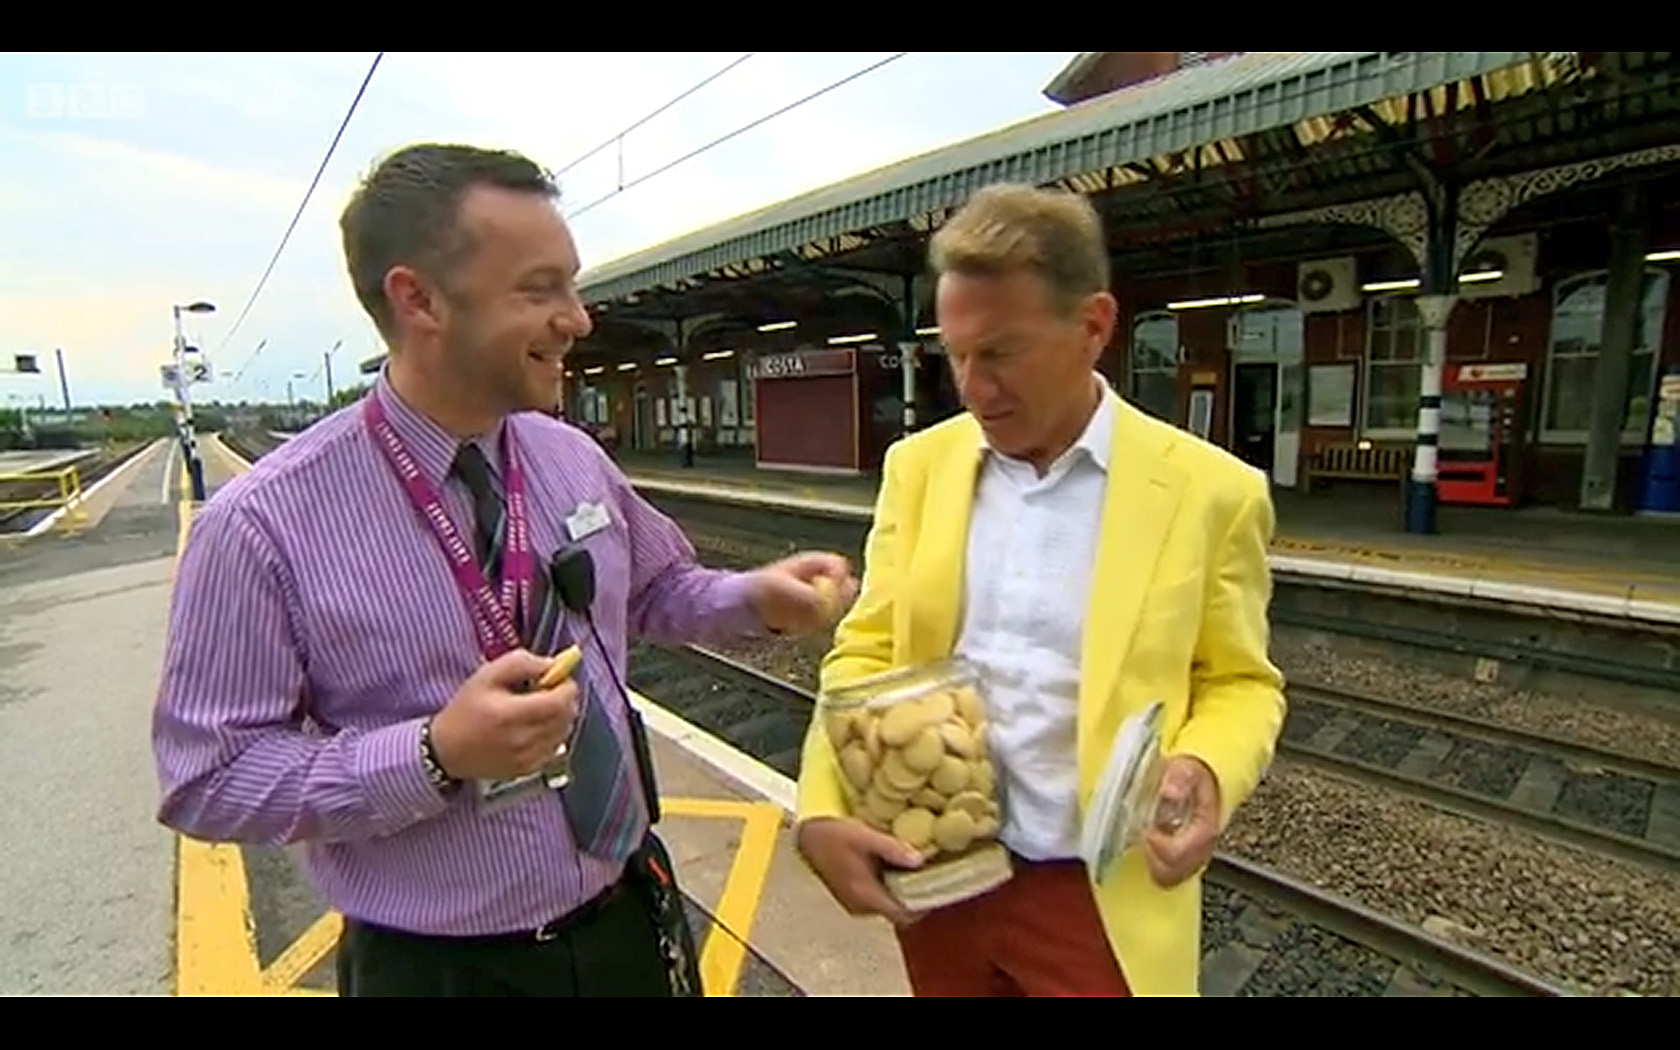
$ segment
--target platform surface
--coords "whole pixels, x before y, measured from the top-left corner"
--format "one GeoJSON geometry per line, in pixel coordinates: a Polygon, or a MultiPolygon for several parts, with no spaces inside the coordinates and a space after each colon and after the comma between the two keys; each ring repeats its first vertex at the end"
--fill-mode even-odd
{"type": "MultiPolygon", "coordinates": [[[[8,906],[0,909],[0,994],[168,994],[172,986],[175,927],[175,849],[172,835],[154,820],[157,786],[150,749],[150,712],[161,659],[178,533],[177,497],[171,482],[180,473],[162,443],[131,461],[90,499],[90,519],[74,536],[50,532],[0,546],[0,763],[7,773],[11,798],[0,811],[0,834],[9,845],[0,883],[8,906]]],[[[214,486],[229,476],[211,469],[206,478],[214,486]]]]}
{"type": "Polygon", "coordinates": [[[18,474],[32,474],[47,473],[95,455],[94,449],[48,449],[44,450],[0,450],[0,478],[18,474]]]}

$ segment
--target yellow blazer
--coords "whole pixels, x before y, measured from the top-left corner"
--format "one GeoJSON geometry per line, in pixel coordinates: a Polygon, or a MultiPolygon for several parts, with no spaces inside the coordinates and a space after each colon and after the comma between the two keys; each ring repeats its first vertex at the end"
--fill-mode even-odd
{"type": "MultiPolygon", "coordinates": [[[[1268,658],[1269,546],[1275,522],[1268,484],[1260,473],[1218,448],[1121,402],[1115,423],[1101,534],[1083,637],[1077,735],[1079,804],[1083,813],[1121,722],[1155,699],[1165,704],[1164,740],[1170,753],[1197,756],[1213,770],[1220,785],[1223,822],[1251,794],[1270,762],[1284,717],[1283,677],[1268,658]]],[[[964,413],[892,445],[886,456],[858,600],[837,628],[834,646],[822,665],[822,686],[828,689],[884,670],[942,659],[953,652],[963,604],[967,531],[984,443],[973,416],[964,413]]],[[[1106,931],[1134,995],[1199,995],[1201,876],[1164,890],[1153,881],[1141,850],[1133,850],[1094,891],[1106,931]]],[[[804,746],[797,798],[800,820],[847,813],[836,756],[816,718],[804,746]]]]}

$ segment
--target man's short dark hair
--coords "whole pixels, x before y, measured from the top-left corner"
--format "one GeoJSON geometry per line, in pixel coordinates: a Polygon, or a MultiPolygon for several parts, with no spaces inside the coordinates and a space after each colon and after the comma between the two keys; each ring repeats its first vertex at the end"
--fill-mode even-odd
{"type": "Polygon", "coordinates": [[[560,192],[551,174],[523,155],[513,151],[484,149],[463,145],[422,144],[405,147],[383,160],[364,178],[339,220],[345,260],[355,294],[382,334],[390,338],[393,317],[382,286],[386,275],[394,265],[411,266],[447,287],[450,274],[470,256],[474,245],[456,223],[461,199],[468,189],[480,185],[539,194],[557,200],[560,192]]]}

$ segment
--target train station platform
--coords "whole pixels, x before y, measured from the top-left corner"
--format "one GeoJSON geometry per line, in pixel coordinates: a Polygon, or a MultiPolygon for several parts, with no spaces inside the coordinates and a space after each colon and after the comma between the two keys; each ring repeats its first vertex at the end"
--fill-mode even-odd
{"type": "MultiPolygon", "coordinates": [[[[1349,485],[1312,494],[1274,490],[1278,522],[1272,565],[1280,579],[1320,579],[1498,601],[1680,626],[1680,518],[1590,515],[1546,508],[1439,507],[1437,535],[1419,536],[1402,531],[1400,494],[1395,488],[1349,485]]],[[[755,467],[751,461],[735,456],[698,457],[693,468],[681,466],[675,453],[618,452],[614,454],[622,469],[643,491],[791,509],[863,522],[870,518],[879,478],[872,476],[834,476],[755,467]]]]}
{"type": "MultiPolygon", "coordinates": [[[[150,746],[150,713],[164,644],[175,562],[189,534],[193,509],[178,454],[164,443],[145,451],[90,500],[87,523],[73,533],[51,532],[0,550],[0,649],[9,672],[0,686],[0,759],[14,776],[13,800],[0,819],[11,859],[0,876],[10,906],[0,912],[0,994],[239,995],[332,996],[339,919],[325,907],[291,850],[202,844],[180,838],[156,823],[157,786],[150,746]]],[[[689,900],[707,994],[741,996],[908,995],[892,936],[885,924],[847,917],[797,858],[791,840],[792,783],[662,710],[653,699],[636,698],[648,721],[665,812],[660,827],[689,900]]],[[[212,495],[249,466],[212,439],[204,443],[206,481],[212,495]]]]}
{"type": "Polygon", "coordinates": [[[0,450],[0,476],[48,473],[93,457],[97,453],[90,449],[55,449],[29,450],[0,450]]]}
{"type": "MultiPolygon", "coordinates": [[[[0,743],[0,765],[8,772],[10,799],[0,814],[0,841],[6,842],[7,862],[0,870],[0,890],[8,905],[0,911],[0,995],[168,995],[173,981],[172,946],[176,931],[174,837],[154,820],[157,788],[149,744],[151,707],[162,654],[180,525],[180,456],[161,441],[131,459],[85,495],[82,520],[73,532],[50,530],[0,546],[0,743]]],[[[206,483],[218,488],[231,474],[215,463],[207,464],[206,483]]]]}

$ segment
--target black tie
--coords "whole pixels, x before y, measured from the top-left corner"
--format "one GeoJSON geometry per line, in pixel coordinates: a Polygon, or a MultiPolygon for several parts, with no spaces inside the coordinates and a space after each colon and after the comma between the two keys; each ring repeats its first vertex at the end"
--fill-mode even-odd
{"type": "Polygon", "coordinates": [[[463,481],[472,496],[475,513],[477,550],[481,567],[493,587],[501,580],[501,558],[504,541],[505,507],[492,482],[489,467],[483,454],[477,446],[468,443],[461,446],[453,465],[453,473],[463,481]]]}

